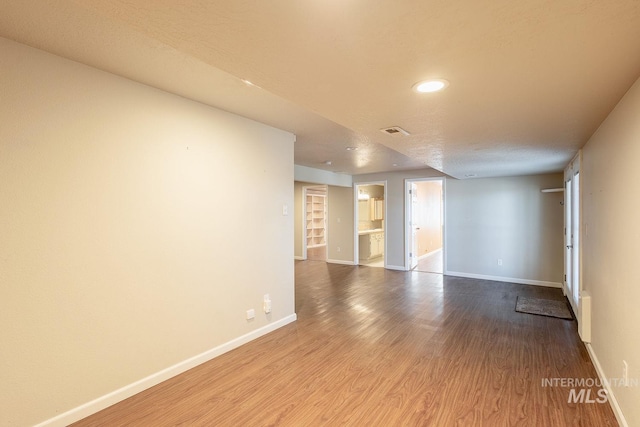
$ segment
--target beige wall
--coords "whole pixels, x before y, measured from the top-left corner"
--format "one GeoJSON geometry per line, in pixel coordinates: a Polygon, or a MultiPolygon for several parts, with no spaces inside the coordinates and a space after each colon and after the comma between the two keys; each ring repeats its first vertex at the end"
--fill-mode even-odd
{"type": "Polygon", "coordinates": [[[426,254],[442,248],[442,238],[443,234],[442,225],[442,205],[443,201],[442,194],[442,181],[425,181],[423,182],[416,182],[418,203],[416,217],[419,229],[417,234],[418,240],[418,256],[426,254]]]}
{"type": "MultiPolygon", "coordinates": [[[[607,378],[620,378],[622,374],[622,360],[628,361],[630,377],[640,381],[640,341],[637,336],[640,323],[640,275],[637,265],[640,252],[640,223],[638,219],[640,203],[637,166],[640,153],[640,79],[632,87],[584,147],[581,174],[582,213],[583,227],[581,231],[582,247],[582,286],[592,294],[592,347],[607,378]]],[[[640,387],[614,387],[614,394],[630,426],[640,425],[640,387]]]]}
{"type": "Polygon", "coordinates": [[[328,186],[328,261],[352,264],[354,260],[354,203],[353,188],[346,187],[328,186]]]}
{"type": "Polygon", "coordinates": [[[0,374],[0,425],[32,425],[70,410],[173,365],[294,315],[293,258],[293,215],[283,216],[283,205],[293,205],[293,135],[0,38],[0,94],[0,325],[1,361],[0,374]],[[269,292],[274,307],[270,317],[261,312],[262,298],[269,292]],[[256,308],[256,319],[245,321],[245,310],[256,308]]]}
{"type": "Polygon", "coordinates": [[[541,189],[562,187],[563,179],[562,174],[539,175],[501,178],[460,180],[448,179],[446,183],[445,203],[446,207],[446,273],[453,274],[459,273],[500,278],[553,283],[559,286],[563,280],[563,218],[562,193],[541,193],[541,189]],[[497,262],[498,258],[504,263],[500,266],[497,262]]]}

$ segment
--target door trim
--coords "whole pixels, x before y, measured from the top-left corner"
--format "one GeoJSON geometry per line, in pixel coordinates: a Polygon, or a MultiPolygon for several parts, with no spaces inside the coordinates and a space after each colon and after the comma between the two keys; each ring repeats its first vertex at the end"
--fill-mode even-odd
{"type": "Polygon", "coordinates": [[[405,237],[404,242],[404,271],[411,271],[410,266],[411,266],[409,256],[411,249],[411,244],[410,240],[411,232],[410,226],[411,214],[411,197],[409,193],[411,187],[411,183],[419,182],[438,181],[442,181],[442,198],[441,202],[442,218],[442,242],[443,274],[447,273],[447,255],[446,246],[447,238],[446,215],[446,181],[445,177],[429,177],[425,178],[411,178],[405,179],[405,189],[404,194],[405,204],[404,227],[404,233],[405,237]]]}
{"type": "Polygon", "coordinates": [[[328,219],[329,201],[329,192],[328,185],[319,184],[317,185],[306,185],[302,187],[302,205],[303,203],[302,212],[302,260],[308,260],[307,241],[307,231],[306,227],[307,215],[306,203],[307,197],[307,189],[324,189],[325,193],[324,197],[325,209],[325,220],[324,224],[325,248],[326,252],[324,261],[328,261],[329,235],[329,229],[328,231],[329,223],[328,219]]]}
{"type": "MultiPolygon", "coordinates": [[[[577,195],[578,202],[577,205],[578,212],[577,225],[573,225],[574,218],[572,213],[572,228],[577,229],[578,237],[577,254],[577,272],[578,280],[574,285],[577,289],[577,298],[575,302],[573,296],[574,288],[570,290],[567,280],[563,280],[563,292],[567,297],[573,310],[577,314],[580,308],[580,294],[583,289],[583,268],[582,264],[583,248],[583,237],[582,233],[583,227],[583,211],[582,206],[583,202],[583,184],[579,184],[577,194],[574,194],[573,181],[576,174],[584,175],[581,170],[582,156],[582,150],[580,150],[567,166],[564,171],[564,185],[566,189],[566,183],[570,182],[572,186],[572,201],[568,200],[566,190],[565,193],[564,226],[566,230],[565,241],[565,252],[569,234],[572,230],[568,230],[566,218],[567,216],[568,203],[573,203],[577,195]]],[[[564,276],[568,277],[568,269],[566,252],[563,254],[564,264],[564,276]]],[[[571,256],[571,262],[574,262],[573,253],[571,256]]],[[[573,271],[572,276],[576,275],[573,271]]]]}
{"type": "Polygon", "coordinates": [[[384,238],[384,245],[383,254],[384,268],[387,269],[388,265],[387,249],[388,245],[388,206],[387,202],[388,198],[388,185],[386,180],[382,181],[353,182],[354,210],[354,265],[360,265],[359,256],[359,232],[358,227],[359,215],[358,192],[358,186],[377,185],[382,185],[384,193],[384,220],[383,218],[384,228],[383,232],[384,238]]]}

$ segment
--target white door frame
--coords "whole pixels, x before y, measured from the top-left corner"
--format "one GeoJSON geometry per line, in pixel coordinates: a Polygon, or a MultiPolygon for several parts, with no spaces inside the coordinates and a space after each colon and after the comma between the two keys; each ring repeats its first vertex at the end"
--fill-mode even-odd
{"type": "Polygon", "coordinates": [[[384,193],[384,228],[383,232],[384,238],[384,250],[383,254],[384,264],[384,268],[387,268],[388,264],[387,250],[388,244],[388,236],[387,232],[388,228],[387,189],[387,180],[382,181],[360,182],[353,182],[354,204],[354,265],[360,265],[359,258],[359,232],[358,228],[359,216],[358,191],[358,186],[377,185],[382,185],[384,193]]]}
{"type": "Polygon", "coordinates": [[[563,182],[564,194],[564,213],[563,217],[564,221],[564,227],[563,240],[564,244],[563,251],[564,269],[563,292],[565,296],[566,296],[572,292],[571,286],[572,280],[572,259],[570,249],[571,244],[572,214],[572,187],[570,179],[571,173],[569,172],[563,182]]]}
{"type": "Polygon", "coordinates": [[[301,228],[302,248],[302,260],[307,260],[307,207],[306,209],[307,203],[306,204],[307,196],[307,190],[308,186],[304,186],[302,189],[302,224],[301,228]]]}
{"type": "Polygon", "coordinates": [[[410,272],[411,266],[410,255],[411,249],[411,238],[412,234],[411,225],[412,202],[410,192],[412,183],[418,182],[437,181],[442,181],[442,207],[442,245],[443,267],[443,274],[447,273],[446,240],[446,179],[443,177],[429,177],[427,178],[417,178],[405,179],[405,216],[404,221],[405,227],[405,270],[410,272]]]}
{"type": "MultiPolygon", "coordinates": [[[[303,215],[302,222],[302,260],[307,260],[307,228],[306,230],[307,212],[306,208],[307,204],[306,202],[307,196],[307,189],[320,188],[324,188],[326,192],[325,197],[325,210],[328,216],[328,205],[329,201],[328,196],[328,185],[317,184],[319,185],[307,185],[302,187],[302,211],[303,215]]],[[[328,257],[329,237],[327,216],[325,216],[325,220],[324,229],[325,233],[326,253],[326,257],[325,262],[328,257]]]]}
{"type": "Polygon", "coordinates": [[[419,259],[418,254],[418,248],[417,225],[415,222],[417,211],[417,194],[418,182],[411,181],[406,184],[409,188],[407,207],[409,208],[407,211],[407,215],[409,222],[409,226],[407,229],[407,239],[408,259],[407,269],[410,270],[417,268],[419,259]]]}
{"type": "Polygon", "coordinates": [[[564,241],[565,247],[563,256],[564,260],[564,272],[563,291],[567,297],[575,313],[578,313],[580,301],[580,294],[583,288],[582,279],[582,256],[583,252],[582,243],[582,198],[582,187],[584,186],[579,184],[576,193],[574,183],[574,177],[581,172],[582,154],[581,149],[565,169],[564,174],[564,186],[566,189],[567,184],[571,185],[571,195],[565,190],[564,205],[565,203],[564,222],[564,228],[565,232],[564,241]],[[567,210],[571,208],[571,227],[568,227],[567,220],[567,210]],[[573,246],[577,239],[576,247],[568,250],[567,246],[573,246]],[[574,229],[576,235],[574,239],[570,238],[574,229]],[[574,211],[577,207],[577,219],[574,211]],[[572,280],[572,287],[567,281],[572,280]],[[571,251],[568,257],[566,250],[571,251]],[[574,203],[577,197],[577,204],[574,203]],[[577,272],[577,282],[575,278],[577,272]]]}

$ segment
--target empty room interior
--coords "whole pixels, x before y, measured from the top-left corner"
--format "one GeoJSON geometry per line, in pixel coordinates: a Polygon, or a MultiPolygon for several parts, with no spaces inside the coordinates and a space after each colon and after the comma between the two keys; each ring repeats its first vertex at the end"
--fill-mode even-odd
{"type": "Polygon", "coordinates": [[[373,426],[640,425],[640,309],[640,275],[634,265],[640,255],[640,180],[634,171],[640,158],[640,10],[638,0],[594,1],[308,1],[304,2],[91,0],[25,1],[2,3],[0,12],[0,426],[200,425],[205,426],[373,426]]]}

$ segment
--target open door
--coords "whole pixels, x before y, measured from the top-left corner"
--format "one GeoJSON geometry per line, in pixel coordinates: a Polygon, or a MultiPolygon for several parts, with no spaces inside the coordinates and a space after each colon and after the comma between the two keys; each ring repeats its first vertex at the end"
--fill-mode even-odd
{"type": "Polygon", "coordinates": [[[406,215],[405,219],[406,229],[405,253],[406,257],[405,263],[406,269],[439,274],[444,274],[444,180],[440,178],[426,178],[422,179],[409,179],[405,181],[406,192],[405,197],[406,204],[405,209],[406,215]]]}
{"type": "Polygon", "coordinates": [[[327,257],[327,186],[311,186],[309,187],[303,187],[304,207],[304,221],[305,243],[303,250],[304,259],[313,260],[326,261],[327,257]]]}
{"type": "Polygon", "coordinates": [[[573,199],[572,204],[572,212],[573,216],[572,223],[572,259],[573,265],[572,270],[573,286],[572,299],[575,307],[578,307],[578,303],[580,290],[580,266],[579,262],[580,256],[580,193],[579,189],[580,181],[580,175],[577,171],[572,180],[572,195],[573,199]]]}
{"type": "Polygon", "coordinates": [[[573,231],[572,222],[573,217],[572,208],[572,182],[571,179],[565,182],[565,226],[564,230],[565,250],[565,294],[569,295],[573,295],[573,280],[572,273],[573,269],[572,254],[573,245],[572,238],[572,229],[573,231]]]}
{"type": "Polygon", "coordinates": [[[412,270],[416,268],[418,264],[418,232],[419,228],[417,214],[418,216],[418,194],[417,196],[418,188],[416,182],[410,182],[410,189],[409,191],[411,200],[410,207],[410,215],[409,213],[410,222],[409,226],[411,235],[411,249],[409,255],[409,269],[412,270]]]}
{"type": "Polygon", "coordinates": [[[565,185],[564,192],[565,198],[564,202],[565,208],[565,227],[564,231],[565,247],[565,293],[575,313],[578,313],[579,298],[581,289],[580,280],[580,232],[581,228],[580,209],[580,152],[565,171],[565,185]]]}
{"type": "Polygon", "coordinates": [[[386,229],[385,225],[386,205],[386,182],[379,182],[359,183],[355,184],[355,216],[356,222],[354,250],[355,256],[358,265],[364,265],[372,267],[386,267],[386,229]]]}

